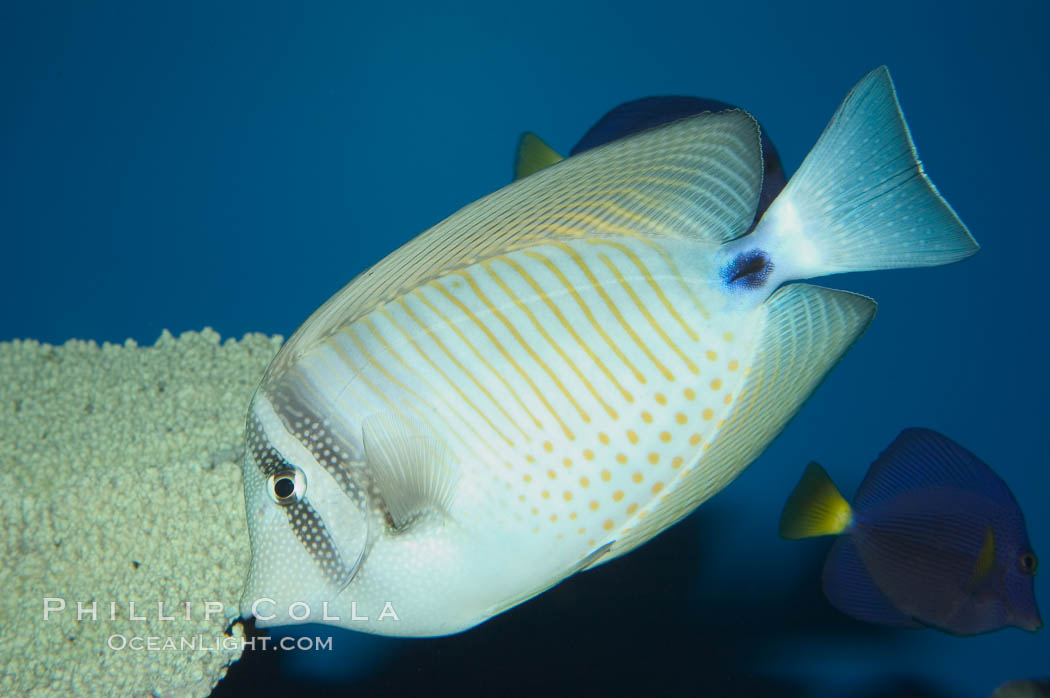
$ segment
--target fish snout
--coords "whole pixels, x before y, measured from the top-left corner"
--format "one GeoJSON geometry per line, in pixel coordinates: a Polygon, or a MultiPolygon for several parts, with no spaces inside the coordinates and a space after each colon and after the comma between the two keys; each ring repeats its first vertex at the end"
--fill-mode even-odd
{"type": "Polygon", "coordinates": [[[1027,617],[1018,617],[1014,619],[1014,625],[1019,628],[1029,632],[1035,633],[1042,629],[1044,624],[1040,617],[1037,615],[1027,617]]]}

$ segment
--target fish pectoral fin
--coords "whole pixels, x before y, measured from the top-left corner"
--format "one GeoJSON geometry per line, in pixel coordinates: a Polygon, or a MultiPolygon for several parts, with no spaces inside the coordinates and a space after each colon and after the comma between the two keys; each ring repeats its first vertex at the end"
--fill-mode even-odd
{"type": "Polygon", "coordinates": [[[708,451],[668,487],[670,494],[628,533],[616,541],[612,551],[601,562],[606,562],[628,552],[693,511],[702,502],[725,487],[760,454],[807,400],[826,375],[864,331],[874,316],[876,305],[871,299],[861,295],[804,284],[791,284],[778,290],[764,303],[762,323],[753,363],[724,426],[717,434],[708,451]]]}
{"type": "Polygon", "coordinates": [[[391,414],[378,414],[366,418],[361,426],[365,455],[379,490],[396,528],[402,528],[422,514],[435,509],[447,513],[451,507],[459,477],[458,462],[442,440],[418,425],[391,414]]]}
{"type": "Polygon", "coordinates": [[[969,583],[969,589],[970,593],[976,593],[982,589],[994,578],[996,554],[996,540],[993,528],[990,524],[985,530],[983,542],[978,554],[974,572],[969,583]]]}
{"type": "Polygon", "coordinates": [[[515,159],[514,174],[514,180],[520,179],[565,159],[535,134],[530,132],[524,132],[520,138],[515,159]]]}
{"type": "Polygon", "coordinates": [[[799,483],[789,497],[780,518],[779,531],[782,538],[796,539],[827,535],[836,535],[842,533],[850,524],[852,517],[851,508],[835,486],[825,470],[815,462],[808,465],[799,483]]]}

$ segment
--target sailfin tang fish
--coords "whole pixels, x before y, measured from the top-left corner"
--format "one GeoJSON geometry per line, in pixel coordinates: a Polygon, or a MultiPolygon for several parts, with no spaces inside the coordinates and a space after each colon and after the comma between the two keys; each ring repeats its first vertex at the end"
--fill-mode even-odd
{"type": "Polygon", "coordinates": [[[788,281],[842,270],[945,264],[973,254],[976,244],[920,170],[885,68],[866,76],[846,99],[809,157],[750,233],[763,182],[762,146],[756,120],[739,109],[695,115],[605,143],[539,170],[462,209],[374,265],[321,306],[297,331],[270,364],[249,409],[243,477],[253,556],[240,606],[262,626],[319,620],[384,635],[427,636],[460,632],[556,584],[568,575],[626,554],[686,515],[725,486],[763,451],[872,320],[876,304],[864,296],[788,281]]]}
{"type": "Polygon", "coordinates": [[[1042,626],[1034,596],[1033,579],[1037,564],[1018,504],[1004,482],[986,464],[947,437],[926,429],[906,429],[872,466],[849,506],[820,465],[810,464],[785,506],[779,528],[785,539],[839,534],[825,563],[822,587],[833,606],[862,621],[902,627],[933,627],[958,635],[973,635],[1011,625],[1034,632],[1042,626]]]}

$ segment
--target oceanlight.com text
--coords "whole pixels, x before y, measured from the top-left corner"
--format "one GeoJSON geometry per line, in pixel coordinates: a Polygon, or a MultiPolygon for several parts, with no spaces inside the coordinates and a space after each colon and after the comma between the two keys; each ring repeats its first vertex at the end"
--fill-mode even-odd
{"type": "Polygon", "coordinates": [[[205,652],[232,651],[268,650],[331,651],[333,647],[332,637],[296,637],[286,636],[277,638],[266,636],[234,637],[230,636],[146,636],[114,634],[107,639],[108,648],[115,651],[189,651],[205,652]]]}

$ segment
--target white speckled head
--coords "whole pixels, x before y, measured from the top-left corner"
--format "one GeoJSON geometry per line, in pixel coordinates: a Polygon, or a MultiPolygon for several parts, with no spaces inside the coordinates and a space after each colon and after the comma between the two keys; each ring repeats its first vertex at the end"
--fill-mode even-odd
{"type": "Polygon", "coordinates": [[[241,603],[243,615],[256,614],[262,626],[311,621],[309,617],[300,619],[302,608],[289,609],[294,604],[306,604],[315,622],[320,616],[322,603],[330,601],[352,581],[368,549],[371,525],[368,514],[367,481],[362,470],[355,479],[346,469],[332,470],[321,465],[339,446],[327,440],[320,426],[305,415],[289,425],[276,413],[269,399],[261,392],[254,398],[249,416],[243,470],[246,510],[252,548],[252,561],[241,603]]]}
{"type": "Polygon", "coordinates": [[[241,600],[242,616],[255,616],[258,627],[314,622],[323,622],[362,631],[393,635],[439,635],[459,631],[488,617],[515,586],[514,551],[506,549],[502,538],[465,530],[440,508],[426,508],[398,525],[398,508],[390,506],[395,496],[412,489],[410,482],[395,482],[383,497],[377,487],[377,458],[364,459],[359,420],[316,416],[318,406],[287,386],[297,381],[277,378],[256,393],[249,414],[242,476],[253,558],[241,600]]]}

